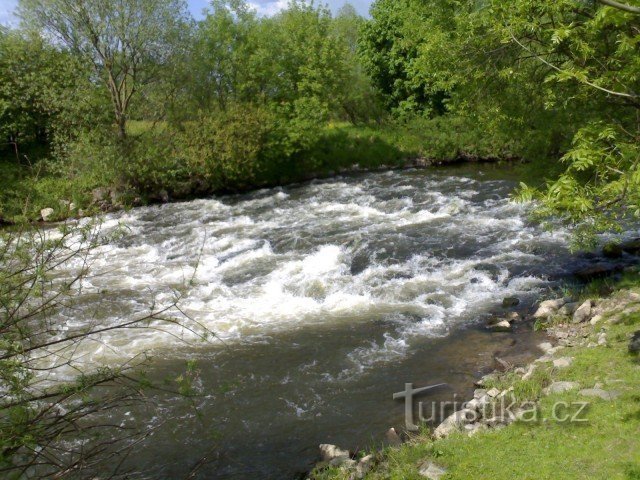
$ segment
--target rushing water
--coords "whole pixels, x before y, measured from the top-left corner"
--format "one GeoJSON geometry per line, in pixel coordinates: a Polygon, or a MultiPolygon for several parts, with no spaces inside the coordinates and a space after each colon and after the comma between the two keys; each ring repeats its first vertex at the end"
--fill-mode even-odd
{"type": "Polygon", "coordinates": [[[489,334],[480,325],[490,314],[500,312],[503,297],[519,296],[525,309],[567,269],[566,233],[546,233],[527,221],[527,207],[507,200],[515,182],[493,178],[490,171],[439,170],[375,173],[241,195],[144,208],[108,217],[104,229],[126,225],[125,236],[95,254],[91,275],[83,286],[80,304],[63,314],[62,322],[72,329],[96,320],[105,325],[146,312],[152,297],[161,306],[182,291],[180,306],[187,315],[217,334],[217,340],[199,344],[178,329],[112,331],[78,352],[86,364],[113,363],[148,350],[155,354],[150,374],[157,379],[178,376],[188,359],[197,359],[200,372],[195,410],[171,393],[157,396],[158,410],[146,417],[141,411],[133,421],[159,424],[153,435],[135,451],[135,465],[155,478],[181,478],[205,456],[197,478],[293,478],[313,464],[319,443],[335,443],[353,449],[379,443],[389,425],[402,426],[402,404],[390,399],[407,381],[420,385],[445,382],[451,386],[447,393],[468,393],[474,378],[493,367],[493,355],[523,358],[539,338],[524,325],[518,334],[489,334]]]}

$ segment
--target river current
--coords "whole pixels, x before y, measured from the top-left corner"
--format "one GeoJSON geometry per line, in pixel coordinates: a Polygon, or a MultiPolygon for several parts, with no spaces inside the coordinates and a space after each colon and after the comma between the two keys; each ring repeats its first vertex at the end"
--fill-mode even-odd
{"type": "Polygon", "coordinates": [[[243,194],[142,208],[106,216],[103,231],[124,227],[124,235],[93,253],[91,273],[83,284],[78,304],[59,315],[67,329],[82,328],[90,320],[104,326],[145,314],[152,303],[157,309],[180,294],[179,305],[184,314],[216,335],[206,342],[174,325],[153,329],[116,330],[102,335],[99,342],[86,342],[78,354],[85,367],[114,364],[147,351],[153,356],[148,373],[155,379],[174,378],[184,371],[186,360],[197,360],[199,395],[190,403],[170,393],[158,394],[152,412],[124,412],[128,420],[157,427],[146,441],[136,446],[131,462],[153,478],[182,478],[196,465],[200,465],[196,478],[295,478],[313,464],[319,443],[335,443],[353,450],[379,444],[387,427],[403,425],[403,404],[391,399],[408,381],[418,385],[448,383],[445,395],[469,393],[474,379],[494,367],[494,356],[524,360],[541,338],[527,326],[518,327],[516,334],[487,332],[482,326],[489,316],[501,313],[503,297],[519,297],[523,311],[567,272],[571,260],[565,231],[546,232],[528,220],[529,207],[508,200],[516,183],[486,167],[371,173],[243,194]]]}

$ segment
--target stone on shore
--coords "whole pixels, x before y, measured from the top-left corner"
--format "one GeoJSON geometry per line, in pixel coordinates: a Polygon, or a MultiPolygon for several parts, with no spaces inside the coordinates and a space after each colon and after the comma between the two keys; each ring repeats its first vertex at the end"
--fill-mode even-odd
{"type": "Polygon", "coordinates": [[[546,319],[556,314],[561,307],[563,307],[570,300],[566,298],[558,299],[544,301],[540,303],[538,308],[533,317],[536,319],[546,319]]]}
{"type": "Polygon", "coordinates": [[[563,368],[568,368],[571,364],[573,360],[572,358],[568,357],[563,357],[553,360],[553,366],[560,369],[563,368]]]}
{"type": "Polygon", "coordinates": [[[396,431],[395,428],[390,428],[385,434],[385,439],[387,443],[391,446],[398,446],[402,445],[403,441],[402,440],[396,431]]]}
{"type": "Polygon", "coordinates": [[[553,348],[552,344],[548,342],[545,342],[538,345],[538,347],[546,354],[550,352],[553,348]]]}
{"type": "Polygon", "coordinates": [[[492,398],[496,398],[500,393],[499,389],[493,388],[487,392],[487,395],[492,398]]]}
{"type": "Polygon", "coordinates": [[[319,447],[321,456],[323,462],[326,462],[332,466],[340,466],[350,462],[351,460],[349,451],[340,449],[340,448],[334,445],[328,444],[321,444],[319,447]]]}
{"type": "Polygon", "coordinates": [[[40,211],[40,214],[43,221],[47,222],[52,217],[54,213],[54,209],[52,208],[45,208],[40,211]]]}
{"type": "Polygon", "coordinates": [[[593,306],[593,302],[591,300],[587,300],[577,309],[573,315],[573,323],[582,323],[590,319],[593,306]]]}
{"type": "Polygon", "coordinates": [[[581,386],[577,382],[561,381],[552,383],[549,387],[545,388],[543,392],[548,395],[550,394],[563,393],[572,390],[577,389],[581,386]]]}
{"type": "Polygon", "coordinates": [[[110,190],[106,188],[102,187],[98,188],[97,188],[92,191],[92,197],[93,203],[99,203],[108,200],[110,194],[110,190]]]}
{"type": "Polygon", "coordinates": [[[371,469],[373,465],[375,458],[374,454],[370,454],[362,458],[358,463],[355,472],[351,475],[350,480],[359,480],[364,479],[367,474],[371,469]]]}
{"type": "Polygon", "coordinates": [[[617,392],[613,392],[606,391],[600,388],[593,388],[591,389],[585,389],[578,391],[579,395],[589,397],[594,397],[599,398],[606,401],[611,401],[617,398],[620,394],[617,392]]]}
{"type": "Polygon", "coordinates": [[[572,316],[580,306],[580,303],[576,302],[571,302],[573,303],[568,303],[566,304],[558,310],[558,314],[560,315],[567,316],[572,316]]]}
{"type": "Polygon", "coordinates": [[[465,425],[472,423],[478,416],[475,411],[468,409],[464,409],[454,413],[445,419],[436,429],[433,434],[436,439],[441,439],[446,437],[457,431],[461,431],[465,425]]]}
{"type": "Polygon", "coordinates": [[[446,474],[446,470],[441,467],[430,461],[425,461],[421,466],[420,464],[418,471],[419,475],[431,480],[439,480],[446,474]]]}

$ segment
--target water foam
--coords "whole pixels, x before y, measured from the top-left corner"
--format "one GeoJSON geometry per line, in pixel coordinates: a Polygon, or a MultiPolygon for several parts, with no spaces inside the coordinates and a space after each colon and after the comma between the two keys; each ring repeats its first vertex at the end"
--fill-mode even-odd
{"type": "MultiPolygon", "coordinates": [[[[477,321],[479,313],[495,307],[503,297],[515,295],[530,298],[549,283],[529,270],[549,263],[549,253],[562,251],[565,235],[544,233],[526,222],[527,206],[511,204],[506,198],[511,186],[505,182],[485,182],[464,178],[423,176],[395,173],[369,176],[361,180],[318,182],[292,190],[264,190],[245,197],[207,200],[145,208],[108,216],[102,228],[108,232],[125,223],[127,229],[123,238],[94,252],[91,274],[84,283],[79,305],[60,314],[73,329],[95,317],[96,297],[101,301],[99,320],[105,326],[148,311],[152,298],[158,307],[171,302],[179,291],[181,310],[227,343],[257,341],[262,337],[315,325],[328,329],[351,323],[381,321],[389,327],[382,337],[355,347],[347,356],[352,374],[408,354],[417,338],[442,335],[459,323],[477,321]]],[[[86,361],[111,363],[147,350],[170,356],[181,348],[179,338],[194,338],[174,325],[163,325],[170,335],[140,330],[107,332],[98,341],[84,344],[86,361]]]]}

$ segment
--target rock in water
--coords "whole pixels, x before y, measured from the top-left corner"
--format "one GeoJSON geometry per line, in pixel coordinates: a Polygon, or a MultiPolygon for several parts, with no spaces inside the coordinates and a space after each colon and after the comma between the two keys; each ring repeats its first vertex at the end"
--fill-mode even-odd
{"type": "Polygon", "coordinates": [[[385,438],[387,442],[390,446],[398,446],[402,445],[403,441],[402,440],[394,428],[390,428],[385,434],[385,438]]]}
{"type": "Polygon", "coordinates": [[[511,330],[511,325],[509,321],[506,320],[502,320],[498,322],[487,326],[488,329],[495,332],[510,332],[511,330]]]}
{"type": "Polygon", "coordinates": [[[637,239],[631,240],[626,242],[621,245],[622,250],[630,254],[636,255],[640,253],[640,238],[635,238],[637,239]]]}
{"type": "Polygon", "coordinates": [[[350,460],[350,455],[349,451],[340,449],[340,448],[334,445],[328,444],[321,444],[319,447],[321,455],[323,461],[328,463],[334,466],[339,466],[345,463],[350,460]]]}
{"type": "Polygon", "coordinates": [[[635,355],[636,355],[640,354],[640,331],[636,331],[638,332],[635,332],[632,338],[628,347],[629,353],[635,355]]]}
{"type": "Polygon", "coordinates": [[[52,208],[45,208],[40,211],[40,214],[43,221],[48,222],[51,217],[54,213],[54,209],[52,208]]]}
{"type": "Polygon", "coordinates": [[[618,259],[622,257],[624,252],[623,247],[616,243],[612,242],[603,246],[602,252],[604,257],[611,259],[618,259]]]}
{"type": "Polygon", "coordinates": [[[518,306],[520,303],[520,299],[516,297],[507,297],[503,299],[502,305],[504,308],[508,308],[518,306]]]}
{"type": "Polygon", "coordinates": [[[573,273],[577,278],[583,282],[589,282],[596,279],[601,278],[605,278],[611,276],[616,273],[622,271],[622,266],[618,265],[614,265],[609,263],[599,263],[579,270],[573,273]]]}

